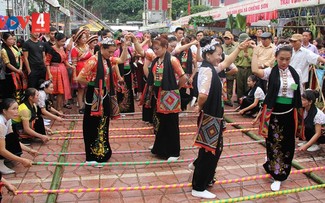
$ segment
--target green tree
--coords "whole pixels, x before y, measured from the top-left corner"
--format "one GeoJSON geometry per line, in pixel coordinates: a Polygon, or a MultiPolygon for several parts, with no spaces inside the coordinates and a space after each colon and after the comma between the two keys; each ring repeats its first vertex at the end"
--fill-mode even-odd
{"type": "MultiPolygon", "coordinates": [[[[210,10],[213,8],[203,5],[195,5],[197,6],[192,6],[190,12],[191,10],[191,14],[193,14],[206,11],[210,10]]],[[[186,10],[186,16],[188,12],[186,10]]]]}
{"type": "MultiPolygon", "coordinates": [[[[98,17],[100,17],[104,20],[108,20],[111,22],[115,22],[116,19],[119,19],[119,22],[132,21],[141,21],[142,19],[143,5],[143,0],[84,0],[86,9],[92,12],[92,13],[98,17]]],[[[76,2],[80,4],[81,5],[83,5],[83,0],[77,0],[76,2]]]]}
{"type": "Polygon", "coordinates": [[[186,10],[187,12],[188,0],[173,0],[172,3],[172,19],[174,20],[180,17],[181,17],[181,11],[183,11],[183,15],[185,15],[186,10]]]}

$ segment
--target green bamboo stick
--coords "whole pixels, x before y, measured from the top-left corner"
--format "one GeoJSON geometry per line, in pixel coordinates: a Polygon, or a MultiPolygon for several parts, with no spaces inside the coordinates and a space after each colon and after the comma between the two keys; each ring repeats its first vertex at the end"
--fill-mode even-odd
{"type": "Polygon", "coordinates": [[[204,203],[231,203],[236,202],[253,200],[271,197],[280,195],[284,195],[288,194],[301,192],[318,189],[323,188],[325,187],[325,184],[321,184],[319,185],[310,186],[299,188],[297,188],[279,191],[273,192],[264,193],[253,195],[241,197],[225,199],[210,201],[204,201],[204,203]]]}

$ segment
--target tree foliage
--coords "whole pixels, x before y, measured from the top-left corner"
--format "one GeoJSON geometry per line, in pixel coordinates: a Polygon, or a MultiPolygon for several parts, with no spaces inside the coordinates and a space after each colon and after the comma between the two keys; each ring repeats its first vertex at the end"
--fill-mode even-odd
{"type": "Polygon", "coordinates": [[[173,0],[172,3],[172,19],[174,20],[180,17],[181,17],[181,11],[183,11],[183,15],[187,14],[188,0],[173,0]]]}
{"type": "Polygon", "coordinates": [[[210,10],[213,8],[203,5],[199,5],[195,6],[192,6],[190,12],[191,10],[191,14],[193,14],[206,11],[210,10]]]}
{"type": "Polygon", "coordinates": [[[117,18],[118,20],[119,18],[119,22],[132,21],[141,21],[142,19],[143,7],[143,0],[77,0],[75,1],[81,5],[83,5],[83,1],[85,1],[85,6],[87,10],[88,10],[98,17],[102,18],[104,20],[108,20],[111,22],[115,22],[117,18]]]}
{"type": "Polygon", "coordinates": [[[226,28],[230,30],[232,30],[236,28],[242,31],[245,31],[246,27],[246,17],[240,14],[237,14],[235,18],[233,15],[228,15],[227,21],[226,24],[226,28]]]}
{"type": "Polygon", "coordinates": [[[206,24],[213,23],[214,21],[212,17],[213,16],[208,16],[204,17],[199,15],[199,16],[190,17],[192,18],[189,20],[189,24],[193,25],[197,25],[206,24]]]}

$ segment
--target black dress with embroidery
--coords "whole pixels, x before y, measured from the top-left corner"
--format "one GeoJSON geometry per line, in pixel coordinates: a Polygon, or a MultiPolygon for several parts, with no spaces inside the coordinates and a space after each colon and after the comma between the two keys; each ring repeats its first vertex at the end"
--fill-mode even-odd
{"type": "MultiPolygon", "coordinates": [[[[266,104],[269,109],[273,109],[268,129],[268,136],[266,139],[267,161],[263,166],[266,172],[270,174],[274,179],[278,181],[282,181],[286,180],[290,173],[291,169],[292,161],[294,156],[295,146],[295,123],[294,108],[301,108],[300,86],[295,90],[292,104],[283,104],[276,102],[276,98],[278,94],[281,83],[280,80],[279,68],[276,65],[272,70],[269,78],[268,93],[265,99],[264,104],[266,104]]],[[[292,67],[288,67],[291,73],[296,84],[300,84],[298,75],[292,67]]]]}
{"type": "MultiPolygon", "coordinates": [[[[96,80],[99,73],[99,67],[102,67],[102,78],[106,74],[107,78],[110,80],[105,82],[109,83],[107,88],[103,86],[103,95],[102,107],[103,111],[101,116],[95,116],[91,115],[92,109],[92,105],[94,101],[94,92],[99,90],[97,89],[95,82],[89,82],[87,89],[85,103],[85,109],[83,121],[83,134],[85,147],[86,157],[86,161],[106,162],[111,158],[112,152],[109,141],[109,127],[111,108],[110,109],[111,100],[110,96],[113,85],[112,83],[113,81],[111,65],[110,61],[106,59],[107,63],[107,67],[102,64],[102,60],[98,60],[98,63],[95,58],[96,56],[94,56],[88,60],[95,60],[96,68],[94,69],[96,73],[96,80]],[[97,64],[101,62],[101,65],[97,64]],[[105,73],[104,68],[106,71],[105,73]]],[[[98,58],[101,59],[101,55],[99,51],[98,53],[98,58]]]]}
{"type": "MultiPolygon", "coordinates": [[[[118,65],[119,69],[121,75],[124,79],[125,84],[123,92],[118,92],[117,95],[119,106],[121,113],[130,113],[135,111],[134,104],[134,98],[132,86],[132,70],[136,69],[135,68],[133,64],[133,62],[134,62],[130,51],[128,48],[128,52],[130,59],[130,63],[127,69],[125,69],[125,65],[124,64],[120,64],[118,65]]],[[[120,54],[122,53],[122,49],[120,49],[120,54]]]]}
{"type": "Polygon", "coordinates": [[[168,51],[165,55],[164,60],[160,67],[163,69],[161,85],[154,85],[154,77],[153,72],[155,65],[157,71],[158,69],[157,65],[158,59],[157,57],[152,63],[148,78],[148,86],[153,88],[153,93],[151,96],[151,101],[153,112],[153,122],[155,134],[155,141],[151,152],[156,155],[162,158],[166,159],[170,157],[180,157],[180,141],[179,120],[178,113],[157,113],[157,97],[159,99],[160,89],[165,90],[174,90],[178,88],[176,80],[175,75],[171,61],[171,57],[168,51]]]}
{"type": "MultiPolygon", "coordinates": [[[[197,159],[195,160],[193,164],[195,168],[192,180],[192,186],[194,190],[199,191],[204,191],[213,180],[215,173],[216,168],[220,157],[223,150],[223,139],[222,130],[221,130],[219,136],[216,148],[215,154],[208,152],[204,148],[200,148],[199,150],[197,159]]],[[[208,67],[211,69],[212,73],[211,85],[207,101],[204,105],[203,109],[204,113],[205,113],[214,117],[222,118],[224,111],[222,103],[221,96],[222,88],[221,81],[214,67],[209,63],[204,60],[201,67],[208,67]]],[[[221,129],[224,127],[221,122],[220,130],[221,129]]]]}

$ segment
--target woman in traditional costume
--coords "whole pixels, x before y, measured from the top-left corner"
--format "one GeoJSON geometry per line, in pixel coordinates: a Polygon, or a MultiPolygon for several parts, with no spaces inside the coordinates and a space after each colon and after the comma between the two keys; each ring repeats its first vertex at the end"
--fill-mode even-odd
{"type": "Polygon", "coordinates": [[[95,48],[98,43],[98,37],[97,35],[93,35],[89,37],[87,41],[88,46],[89,46],[90,51],[94,56],[95,52],[95,48]]]}
{"type": "Polygon", "coordinates": [[[243,115],[247,114],[245,115],[253,116],[259,112],[261,104],[263,103],[265,96],[264,92],[263,91],[258,85],[258,80],[257,76],[253,75],[250,75],[247,79],[247,84],[250,89],[248,90],[247,95],[239,99],[240,106],[235,110],[239,110],[239,114],[243,115]]]}
{"type": "Polygon", "coordinates": [[[14,99],[10,98],[6,98],[0,105],[0,172],[3,174],[7,174],[14,173],[13,169],[7,168],[4,164],[4,159],[10,160],[12,161],[16,161],[20,163],[25,167],[32,167],[32,161],[28,159],[20,157],[22,154],[22,150],[23,150],[33,155],[37,155],[37,151],[34,150],[26,146],[19,142],[19,135],[13,132],[11,119],[12,119],[18,116],[18,103],[14,99]]]}
{"type": "Polygon", "coordinates": [[[166,36],[161,36],[153,40],[153,52],[144,52],[133,34],[132,39],[135,44],[136,49],[140,55],[144,56],[147,60],[152,61],[150,69],[143,70],[145,74],[148,74],[147,86],[143,93],[142,101],[147,107],[152,108],[154,113],[153,117],[155,136],[155,141],[151,152],[159,157],[173,161],[177,160],[180,155],[180,143],[179,120],[179,116],[178,114],[181,110],[180,97],[179,88],[183,87],[188,80],[188,79],[177,58],[173,56],[167,51],[168,45],[168,40],[166,36]],[[179,80],[177,84],[176,74],[179,80]]]}
{"type": "Polygon", "coordinates": [[[263,104],[263,107],[260,119],[259,134],[266,138],[266,142],[267,158],[266,162],[263,166],[267,173],[268,173],[273,177],[274,181],[271,185],[271,190],[276,191],[280,190],[281,182],[287,179],[290,173],[292,160],[294,156],[295,146],[295,136],[297,133],[298,120],[300,120],[298,109],[302,107],[300,90],[302,86],[299,75],[295,69],[289,65],[292,54],[292,46],[281,45],[277,47],[275,54],[277,63],[273,68],[269,67],[265,69],[259,69],[258,66],[257,56],[253,54],[252,63],[252,71],[257,77],[268,81],[268,91],[263,104]]]}
{"type": "MultiPolygon", "coordinates": [[[[189,48],[185,50],[180,52],[177,57],[179,60],[184,71],[189,79],[189,81],[184,87],[180,89],[181,99],[181,107],[182,111],[186,110],[187,108],[187,104],[192,101],[193,93],[193,85],[192,87],[193,78],[196,72],[197,68],[196,57],[196,53],[192,53],[192,51],[190,47],[189,48]],[[190,89],[191,94],[187,94],[187,89],[190,89]]],[[[188,36],[181,41],[181,45],[183,46],[187,44],[190,44],[191,40],[188,36]]]]}
{"type": "Polygon", "coordinates": [[[315,104],[316,100],[317,97],[318,99],[319,94],[313,90],[309,89],[306,89],[302,95],[302,105],[304,108],[304,133],[306,140],[298,144],[299,148],[297,149],[300,151],[307,151],[311,152],[320,150],[322,148],[318,145],[320,144],[324,144],[325,143],[325,139],[324,130],[323,131],[321,126],[325,124],[325,115],[321,110],[317,108],[315,104]]]}
{"type": "MultiPolygon", "coordinates": [[[[121,113],[131,113],[135,111],[134,106],[133,84],[134,79],[133,75],[135,74],[134,69],[135,71],[134,62],[133,49],[130,45],[127,50],[127,57],[126,61],[122,64],[118,64],[119,69],[120,73],[124,80],[125,84],[122,86],[121,91],[118,92],[117,95],[119,106],[121,113]]],[[[121,43],[121,47],[116,50],[114,54],[115,58],[121,56],[122,51],[122,47],[126,44],[130,44],[130,39],[120,38],[121,43]]]]}
{"type": "Polygon", "coordinates": [[[20,101],[20,98],[22,94],[23,90],[27,88],[27,78],[24,73],[22,69],[23,65],[20,51],[19,50],[14,44],[15,44],[15,40],[14,35],[8,32],[4,33],[3,34],[3,42],[4,42],[2,46],[1,55],[3,62],[6,67],[5,69],[6,71],[6,78],[5,76],[6,81],[4,85],[3,90],[4,93],[3,98],[13,98],[18,100],[16,101],[20,101]]]}
{"type": "Polygon", "coordinates": [[[57,95],[56,109],[61,112],[64,105],[64,100],[67,101],[72,98],[71,95],[69,78],[67,68],[68,67],[73,68],[68,62],[67,55],[63,47],[65,43],[66,39],[65,35],[61,33],[55,33],[55,44],[50,48],[46,54],[46,62],[45,62],[49,79],[52,80],[54,91],[51,93],[57,95]]]}
{"type": "Polygon", "coordinates": [[[25,90],[24,98],[22,101],[23,103],[19,105],[18,110],[18,117],[12,119],[13,123],[13,130],[20,135],[21,138],[27,138],[27,139],[21,141],[29,141],[29,142],[22,143],[26,144],[30,144],[30,142],[28,138],[32,138],[35,137],[41,139],[45,144],[48,140],[49,142],[49,138],[46,134],[45,130],[44,121],[41,115],[37,110],[37,106],[36,105],[38,101],[39,92],[34,88],[29,88],[25,90]]]}
{"type": "Polygon", "coordinates": [[[192,195],[196,197],[207,198],[214,198],[217,196],[206,190],[208,186],[212,186],[214,181],[214,176],[217,165],[218,162],[223,149],[223,137],[222,132],[225,128],[223,120],[224,106],[222,98],[222,83],[217,73],[220,72],[231,65],[235,60],[239,52],[247,45],[247,41],[242,42],[232,53],[221,62],[223,50],[221,44],[215,40],[211,42],[211,38],[207,37],[201,40],[200,43],[202,46],[202,55],[203,61],[199,69],[198,78],[198,91],[199,93],[196,111],[200,112],[199,118],[198,118],[199,132],[195,141],[194,145],[200,147],[197,158],[189,167],[193,169],[194,167],[194,172],[192,182],[192,195]]]}
{"type": "Polygon", "coordinates": [[[42,114],[50,119],[55,120],[61,122],[63,121],[62,116],[63,118],[64,114],[54,108],[53,107],[53,102],[49,99],[49,95],[53,94],[54,88],[53,84],[51,80],[43,81],[41,79],[40,84],[41,82],[39,89],[39,98],[37,103],[38,111],[40,111],[42,114]]]}
{"type": "Polygon", "coordinates": [[[78,76],[77,81],[83,84],[87,84],[87,89],[85,103],[85,111],[83,119],[83,133],[86,155],[86,162],[96,164],[100,162],[107,162],[111,156],[112,152],[109,141],[109,118],[113,119],[119,116],[119,111],[115,92],[114,81],[114,74],[120,82],[124,80],[120,75],[116,64],[122,63],[126,60],[127,52],[127,45],[124,46],[121,57],[119,58],[113,56],[116,49],[116,46],[113,40],[109,39],[104,39],[101,43],[99,52],[87,61],[78,76]]]}
{"type": "Polygon", "coordinates": [[[73,78],[72,87],[78,89],[77,99],[79,107],[79,113],[82,114],[84,113],[84,102],[83,102],[85,90],[86,86],[81,84],[76,83],[76,79],[79,74],[81,70],[84,66],[87,60],[93,55],[91,52],[87,43],[86,31],[82,29],[77,32],[73,39],[74,43],[76,43],[76,46],[72,49],[71,54],[72,64],[74,72],[73,73],[73,78]]]}

